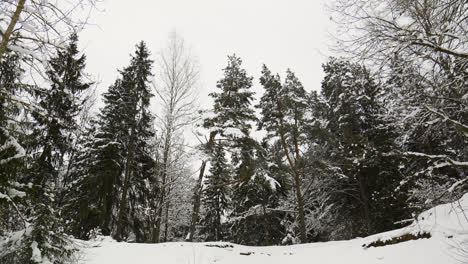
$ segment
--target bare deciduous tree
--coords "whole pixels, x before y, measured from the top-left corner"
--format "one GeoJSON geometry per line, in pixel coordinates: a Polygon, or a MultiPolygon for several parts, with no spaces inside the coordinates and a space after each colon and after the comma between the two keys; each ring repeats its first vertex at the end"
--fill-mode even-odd
{"type": "MultiPolygon", "coordinates": [[[[332,7],[334,14],[332,18],[337,23],[337,44],[334,49],[351,58],[372,66],[384,84],[395,71],[395,66],[401,71],[404,64],[414,65],[412,72],[420,81],[419,85],[424,96],[416,101],[404,95],[409,92],[410,87],[396,87],[402,91],[402,105],[410,110],[390,113],[395,116],[400,115],[401,123],[417,127],[430,120],[434,120],[433,127],[446,128],[450,133],[451,140],[455,141],[455,136],[462,142],[468,138],[468,126],[466,120],[468,92],[466,82],[468,63],[468,2],[463,0],[337,0],[332,7]],[[406,62],[397,66],[393,63],[398,60],[406,62]],[[411,117],[410,112],[418,113],[411,117]]],[[[452,167],[456,171],[462,172],[467,166],[466,153],[459,144],[456,151],[439,150],[436,154],[429,150],[424,153],[405,150],[402,154],[413,159],[424,159],[433,164],[423,171],[431,173],[432,168],[452,167]]],[[[461,186],[465,179],[448,184],[449,188],[442,186],[443,194],[431,200],[438,201],[444,195],[452,192],[456,186],[461,186]]],[[[412,77],[401,76],[405,81],[412,77]]],[[[430,190],[422,190],[424,194],[430,190]]]]}
{"type": "MultiPolygon", "coordinates": [[[[99,0],[56,1],[40,0],[21,0],[17,1],[9,0],[0,0],[0,60],[4,59],[8,51],[17,54],[23,64],[26,73],[30,73],[30,78],[25,78],[22,82],[27,83],[33,81],[35,85],[22,85],[27,90],[34,90],[36,85],[48,77],[44,75],[49,66],[48,61],[58,50],[64,48],[71,34],[78,33],[88,24],[88,20],[92,11],[96,9],[96,4],[99,0]]],[[[20,105],[29,111],[40,112],[41,109],[35,105],[30,103],[27,98],[18,98],[18,94],[13,95],[0,87],[0,96],[16,104],[20,105]]]]}
{"type": "Polygon", "coordinates": [[[419,0],[415,1],[403,0],[373,0],[369,1],[357,0],[337,0],[333,9],[335,15],[333,19],[338,25],[338,31],[346,34],[340,34],[337,49],[366,60],[380,60],[387,61],[397,53],[421,57],[427,60],[437,60],[440,54],[452,55],[461,58],[468,58],[468,42],[466,38],[468,31],[468,3],[463,0],[450,1],[446,0],[419,0]]]}
{"type": "Polygon", "coordinates": [[[10,19],[0,19],[0,34],[1,38],[0,47],[0,59],[8,48],[22,54],[24,59],[46,61],[48,55],[57,48],[61,48],[67,41],[67,36],[71,33],[80,31],[87,23],[90,11],[95,8],[96,0],[64,1],[30,0],[21,0],[17,1],[1,0],[0,3],[1,15],[10,19]],[[85,17],[85,19],[80,19],[77,17],[85,17]]]}
{"type": "Polygon", "coordinates": [[[160,73],[157,80],[154,81],[155,89],[162,110],[157,116],[161,133],[160,137],[162,141],[161,170],[160,177],[161,187],[156,220],[153,231],[153,242],[160,242],[161,224],[164,206],[169,211],[170,203],[165,202],[170,190],[170,186],[168,186],[170,168],[172,153],[177,142],[176,135],[185,127],[189,125],[193,122],[197,83],[199,76],[199,69],[198,62],[185,45],[184,40],[174,32],[170,36],[169,45],[161,51],[158,60],[160,73]]]}

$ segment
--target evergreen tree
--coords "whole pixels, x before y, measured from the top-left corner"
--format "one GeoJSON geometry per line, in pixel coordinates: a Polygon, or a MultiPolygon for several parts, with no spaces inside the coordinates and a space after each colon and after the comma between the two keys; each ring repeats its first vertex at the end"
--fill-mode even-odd
{"type": "Polygon", "coordinates": [[[105,105],[98,117],[96,128],[91,128],[90,133],[94,133],[94,137],[89,137],[82,154],[78,159],[88,167],[84,170],[79,168],[75,171],[77,179],[75,183],[80,192],[75,202],[80,210],[79,217],[74,230],[79,237],[87,238],[88,232],[98,227],[104,235],[112,235],[119,240],[131,237],[137,241],[149,241],[149,236],[143,231],[149,228],[148,216],[144,214],[145,210],[149,206],[150,191],[153,187],[148,185],[154,182],[154,160],[151,153],[150,139],[155,135],[151,128],[153,118],[148,109],[151,96],[149,84],[149,79],[151,75],[152,60],[149,58],[150,54],[144,42],[140,42],[136,47],[136,53],[132,55],[130,65],[119,72],[120,76],[104,95],[104,101],[105,105]]]}
{"type": "Polygon", "coordinates": [[[466,170],[462,167],[450,165],[446,160],[463,161],[468,159],[467,153],[463,147],[466,143],[467,138],[460,126],[466,118],[468,112],[462,98],[468,91],[467,87],[461,83],[466,82],[468,75],[459,68],[467,64],[466,60],[447,57],[439,58],[442,62],[439,74],[433,78],[427,78],[423,76],[415,62],[409,62],[397,55],[392,59],[390,77],[385,84],[387,95],[387,102],[391,103],[395,110],[391,113],[398,127],[400,136],[398,141],[406,159],[405,166],[401,167],[406,179],[402,183],[401,188],[410,190],[410,198],[409,205],[411,209],[420,212],[441,203],[447,203],[457,199],[466,191],[467,185],[459,182],[465,178],[466,170]],[[450,187],[455,184],[457,188],[449,192],[450,187]]]}
{"type": "Polygon", "coordinates": [[[305,117],[307,98],[306,93],[302,85],[292,71],[288,70],[286,79],[284,84],[281,84],[279,76],[273,76],[268,68],[264,64],[260,81],[263,86],[265,91],[257,106],[261,111],[262,117],[258,124],[258,129],[264,129],[269,133],[269,137],[278,137],[282,146],[282,150],[290,168],[289,174],[293,177],[297,202],[298,218],[298,231],[301,242],[304,243],[307,241],[307,232],[305,222],[305,216],[303,195],[301,189],[304,176],[303,170],[304,162],[301,152],[301,145],[303,140],[304,134],[303,128],[306,121],[305,117]]]}
{"type": "Polygon", "coordinates": [[[25,214],[28,205],[27,196],[29,189],[27,185],[20,183],[23,177],[26,154],[22,144],[22,138],[24,138],[20,132],[22,123],[18,121],[18,117],[23,107],[21,101],[17,101],[17,96],[22,90],[19,84],[19,80],[22,70],[19,64],[19,58],[13,53],[7,52],[0,59],[0,242],[0,263],[14,263],[24,261],[29,261],[30,254],[28,255],[30,243],[26,242],[20,243],[10,238],[18,237],[23,238],[28,224],[25,214]]]}
{"type": "MultiPolygon", "coordinates": [[[[4,194],[9,193],[12,183],[18,180],[18,175],[21,168],[21,160],[25,157],[24,149],[18,143],[18,136],[17,129],[18,125],[15,120],[20,111],[20,102],[14,101],[15,95],[19,89],[18,79],[20,75],[21,71],[18,64],[18,57],[13,54],[6,54],[0,61],[0,147],[0,163],[2,167],[0,171],[0,192],[4,194]]],[[[0,225],[0,235],[6,227],[1,227],[8,224],[2,221],[0,225]]],[[[8,207],[8,201],[1,199],[2,204],[8,207]]]]}
{"type": "Polygon", "coordinates": [[[278,207],[280,198],[285,190],[275,178],[281,175],[274,172],[277,166],[274,161],[267,142],[265,140],[262,145],[252,144],[253,151],[251,163],[250,170],[251,176],[239,184],[233,191],[233,199],[232,212],[229,218],[228,223],[230,230],[231,240],[237,243],[245,245],[269,245],[280,244],[284,236],[284,229],[281,223],[283,215],[281,211],[274,210],[278,207]]]}
{"type": "MultiPolygon", "coordinates": [[[[85,55],[79,55],[77,47],[77,36],[72,34],[69,44],[62,50],[57,50],[57,55],[48,61],[49,69],[46,73],[51,85],[49,89],[35,87],[36,95],[38,99],[37,108],[31,112],[34,121],[31,134],[24,137],[29,155],[22,172],[16,174],[16,185],[25,191],[20,194],[28,200],[20,207],[15,207],[22,220],[25,230],[16,232],[22,232],[21,244],[10,240],[9,247],[15,250],[6,257],[11,261],[26,263],[61,263],[70,260],[74,252],[68,237],[63,232],[63,224],[60,215],[60,197],[61,185],[66,174],[67,165],[74,141],[73,133],[77,128],[76,116],[78,115],[80,106],[85,102],[81,94],[89,88],[90,84],[83,81],[83,70],[85,66],[85,55]],[[23,208],[25,213],[21,213],[23,208]]],[[[28,105],[23,102],[19,101],[22,105],[28,105]]]]}
{"type": "MultiPolygon", "coordinates": [[[[223,185],[232,185],[234,189],[242,188],[244,186],[243,190],[235,190],[244,194],[236,196],[242,198],[246,191],[243,182],[248,181],[254,174],[255,169],[254,160],[254,156],[255,141],[250,137],[251,123],[256,120],[254,110],[251,105],[254,93],[251,90],[253,78],[248,76],[245,70],[241,68],[242,60],[234,55],[228,57],[228,65],[224,70],[224,77],[217,82],[217,88],[222,91],[209,94],[214,98],[214,116],[204,120],[204,127],[211,130],[210,141],[207,145],[207,151],[213,155],[213,148],[218,144],[223,145],[229,152],[233,168],[232,182],[223,185]],[[220,139],[214,140],[215,135],[220,135],[220,139]]],[[[239,208],[235,211],[238,215],[242,213],[239,208]]],[[[233,201],[233,205],[237,206],[239,201],[233,201]]],[[[229,217],[236,217],[233,214],[229,217]]],[[[247,207],[242,210],[247,210],[247,207]]]]}
{"type": "Polygon", "coordinates": [[[226,234],[222,221],[222,219],[226,217],[226,214],[229,208],[230,192],[230,187],[225,185],[231,181],[231,172],[222,145],[216,145],[210,162],[211,166],[209,172],[204,182],[204,193],[202,202],[205,209],[205,214],[202,220],[203,226],[201,232],[205,237],[205,241],[219,241],[224,239],[226,234]]]}
{"type": "Polygon", "coordinates": [[[112,175],[107,175],[106,181],[101,181],[98,176],[100,170],[105,170],[110,171],[117,170],[116,165],[111,158],[107,159],[104,157],[112,157],[113,153],[118,153],[118,149],[112,144],[105,146],[99,151],[94,147],[100,147],[104,145],[98,143],[101,135],[97,133],[97,124],[94,119],[89,125],[78,142],[77,154],[72,161],[73,165],[70,172],[70,178],[74,180],[68,185],[71,185],[67,189],[67,195],[64,199],[64,215],[67,225],[66,232],[80,239],[88,239],[90,231],[101,232],[108,235],[109,231],[107,227],[112,214],[112,194],[117,195],[112,192],[113,180],[112,175]]]}
{"type": "Polygon", "coordinates": [[[336,142],[328,145],[334,145],[335,149],[332,158],[334,164],[341,164],[339,173],[343,175],[340,188],[347,190],[347,195],[343,197],[343,204],[347,204],[347,209],[340,209],[345,213],[350,224],[351,236],[364,235],[391,229],[397,221],[408,217],[408,213],[405,208],[405,192],[394,194],[402,178],[399,168],[401,160],[397,154],[395,141],[396,135],[394,126],[384,118],[385,112],[380,100],[380,89],[371,76],[367,69],[359,65],[340,60],[332,59],[323,67],[326,75],[322,83],[322,94],[327,103],[324,118],[327,122],[326,128],[335,136],[336,142]]]}
{"type": "Polygon", "coordinates": [[[119,212],[117,220],[115,238],[121,239],[124,220],[133,232],[137,240],[140,240],[139,233],[139,228],[143,227],[141,221],[144,221],[136,214],[132,214],[142,202],[147,199],[147,190],[144,182],[153,176],[151,171],[153,167],[152,160],[149,150],[148,142],[154,135],[151,128],[153,118],[148,109],[150,100],[153,95],[150,90],[149,81],[153,61],[149,58],[150,54],[144,42],[140,42],[136,48],[135,56],[132,56],[130,66],[126,68],[121,72],[122,76],[122,98],[125,103],[123,111],[126,115],[119,117],[124,119],[124,124],[126,140],[123,142],[126,150],[125,161],[125,166],[119,212]],[[127,200],[127,194],[131,199],[127,200]]]}
{"type": "MultiPolygon", "coordinates": [[[[111,235],[113,230],[115,230],[115,214],[118,205],[119,189],[121,185],[121,176],[123,172],[123,160],[124,150],[119,131],[119,119],[106,120],[101,115],[96,128],[90,130],[96,131],[86,144],[86,148],[78,158],[82,158],[84,164],[89,165],[83,170],[77,170],[76,183],[77,187],[80,192],[75,199],[79,199],[80,217],[76,219],[79,228],[84,228],[88,224],[92,223],[88,218],[96,214],[96,224],[85,229],[81,232],[79,237],[87,238],[87,234],[91,229],[98,228],[101,230],[103,235],[111,235]]],[[[116,113],[112,113],[106,109],[110,105],[106,105],[101,113],[103,116],[106,112],[113,116],[117,117],[116,113]]],[[[112,92],[111,86],[108,93],[112,92]]],[[[71,208],[75,207],[72,202],[71,208]]]]}
{"type": "Polygon", "coordinates": [[[63,180],[66,176],[67,160],[71,153],[74,140],[73,133],[77,128],[77,122],[76,118],[85,100],[80,96],[90,87],[90,83],[84,82],[83,72],[85,65],[85,55],[80,55],[77,46],[78,39],[76,35],[72,35],[68,46],[63,50],[57,50],[57,56],[49,61],[50,69],[46,72],[51,84],[51,88],[47,90],[39,90],[38,95],[40,99],[38,105],[43,109],[44,113],[33,112],[32,115],[36,122],[32,134],[33,140],[30,148],[38,153],[33,156],[32,181],[36,184],[33,193],[34,211],[34,226],[31,237],[41,252],[41,257],[52,262],[60,262],[71,256],[72,250],[67,246],[69,242],[63,234],[62,219],[57,214],[60,210],[55,209],[60,196],[63,180]]]}
{"type": "Polygon", "coordinates": [[[344,40],[351,36],[353,40],[345,44],[339,40],[342,51],[348,52],[355,58],[360,58],[362,63],[378,66],[379,71],[377,76],[382,83],[388,83],[389,88],[402,93],[396,98],[404,100],[392,101],[390,106],[412,110],[403,115],[398,114],[398,125],[403,127],[399,139],[402,149],[402,153],[407,161],[402,171],[407,176],[401,187],[411,189],[411,207],[420,210],[457,199],[468,189],[466,160],[468,156],[466,151],[467,135],[467,74],[466,70],[468,63],[467,48],[468,40],[458,37],[467,31],[466,19],[468,10],[466,1],[385,1],[377,0],[364,3],[340,1],[335,9],[340,21],[340,25],[344,40]],[[359,29],[359,34],[353,29],[359,29]]]}
{"type": "Polygon", "coordinates": [[[253,78],[248,76],[245,70],[241,68],[242,60],[235,55],[228,56],[228,65],[224,70],[224,76],[217,84],[217,88],[222,91],[209,94],[214,100],[214,117],[205,119],[203,127],[211,129],[214,133],[226,138],[227,145],[237,146],[237,140],[249,134],[251,127],[250,121],[255,121],[254,111],[251,107],[254,92],[251,91],[252,83],[253,78]]]}
{"type": "Polygon", "coordinates": [[[340,145],[335,134],[328,129],[329,122],[327,118],[328,103],[323,97],[314,90],[309,94],[308,110],[307,114],[310,120],[306,125],[304,129],[306,132],[306,144],[304,147],[304,154],[306,161],[306,176],[303,183],[304,187],[304,198],[305,204],[307,232],[313,241],[325,241],[341,239],[345,238],[349,230],[348,226],[347,215],[340,212],[342,206],[347,210],[342,198],[343,191],[342,184],[343,175],[341,164],[337,160],[336,156],[339,151],[340,145]]]}
{"type": "Polygon", "coordinates": [[[35,165],[34,182],[37,184],[48,184],[52,183],[59,185],[64,175],[59,175],[59,171],[63,171],[66,164],[66,155],[70,153],[74,140],[72,132],[77,129],[77,123],[76,118],[79,113],[80,108],[84,102],[81,96],[84,91],[90,87],[90,83],[84,82],[83,70],[85,66],[85,55],[79,56],[79,52],[77,48],[77,43],[78,39],[76,35],[72,35],[70,39],[70,43],[65,50],[57,50],[57,56],[49,61],[50,68],[47,72],[47,75],[52,84],[50,89],[38,89],[37,94],[39,98],[38,106],[45,111],[42,113],[35,111],[32,114],[36,122],[32,135],[33,141],[30,148],[39,150],[35,158],[36,162],[35,165]]]}

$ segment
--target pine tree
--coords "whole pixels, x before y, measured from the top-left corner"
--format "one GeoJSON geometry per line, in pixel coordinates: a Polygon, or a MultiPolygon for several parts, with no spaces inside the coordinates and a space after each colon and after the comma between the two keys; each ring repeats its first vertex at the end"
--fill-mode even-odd
{"type": "Polygon", "coordinates": [[[466,160],[468,160],[466,148],[468,126],[466,96],[468,87],[466,81],[467,75],[466,70],[468,63],[467,48],[468,40],[457,37],[467,31],[466,19],[468,10],[466,1],[378,1],[368,1],[363,5],[342,0],[335,8],[340,19],[341,31],[344,35],[343,40],[352,35],[352,40],[339,48],[368,65],[376,65],[379,71],[377,76],[383,84],[388,82],[390,89],[401,90],[399,99],[403,99],[402,104],[393,102],[394,107],[413,110],[398,120],[398,124],[404,126],[399,140],[402,145],[402,153],[407,161],[402,171],[407,176],[401,188],[411,188],[412,206],[419,210],[458,199],[468,188],[466,160]],[[400,30],[410,24],[411,30],[400,30]],[[353,29],[360,29],[358,35],[353,29]],[[402,18],[409,20],[402,23],[402,18]]]}
{"type": "Polygon", "coordinates": [[[287,160],[290,168],[290,174],[294,181],[295,192],[297,201],[299,238],[303,244],[307,241],[307,232],[305,222],[305,217],[303,195],[301,189],[304,176],[303,169],[304,162],[300,149],[304,134],[302,128],[304,128],[307,97],[304,88],[292,71],[288,70],[286,79],[284,84],[281,84],[279,76],[273,76],[268,68],[264,64],[260,81],[265,90],[264,94],[261,98],[259,103],[256,107],[260,109],[262,117],[258,125],[258,129],[264,129],[269,133],[269,137],[278,137],[282,145],[283,153],[287,160]]]}
{"type": "MultiPolygon", "coordinates": [[[[123,160],[124,150],[122,142],[120,128],[121,123],[115,108],[106,101],[111,96],[115,86],[111,86],[107,94],[104,95],[104,100],[106,104],[100,115],[95,128],[91,127],[89,133],[91,137],[85,138],[86,142],[83,151],[78,158],[85,166],[75,171],[76,175],[76,183],[79,193],[76,198],[79,203],[80,217],[75,220],[79,229],[84,228],[87,224],[91,224],[88,218],[96,215],[95,225],[90,226],[79,233],[79,237],[87,238],[87,233],[92,229],[99,228],[103,235],[111,235],[113,230],[115,230],[115,214],[118,205],[119,189],[121,185],[121,176],[123,172],[123,160]]],[[[76,207],[71,202],[71,208],[76,207]]]]}
{"type": "MultiPolygon", "coordinates": [[[[222,91],[209,94],[214,98],[214,116],[204,120],[204,127],[211,130],[210,139],[206,147],[208,154],[213,155],[213,150],[217,145],[221,145],[229,152],[232,163],[233,169],[232,181],[213,187],[216,188],[221,188],[228,185],[234,188],[238,188],[253,175],[255,170],[254,161],[254,151],[255,141],[250,137],[251,123],[256,120],[251,104],[253,100],[253,93],[251,90],[253,78],[248,76],[245,70],[241,68],[242,60],[234,55],[228,57],[228,65],[224,70],[224,77],[217,84],[217,88],[222,91]],[[217,134],[221,137],[215,141],[214,139],[217,134]]],[[[236,204],[235,200],[232,204],[236,204]]]]}
{"type": "Polygon", "coordinates": [[[204,123],[204,127],[223,137],[227,138],[227,145],[236,145],[236,140],[241,138],[248,134],[251,128],[250,122],[255,120],[254,110],[251,107],[254,92],[251,91],[252,83],[253,78],[248,76],[245,70],[241,68],[242,60],[235,55],[228,56],[228,65],[224,70],[224,77],[217,82],[217,88],[222,91],[209,94],[214,100],[214,117],[205,119],[204,123]]]}
{"type": "Polygon", "coordinates": [[[36,149],[40,152],[34,159],[32,168],[33,180],[36,186],[33,193],[35,205],[34,215],[34,227],[31,236],[41,253],[42,260],[47,259],[52,262],[59,262],[70,257],[73,252],[68,246],[69,241],[63,234],[63,224],[55,206],[59,197],[65,175],[64,171],[67,166],[67,158],[71,153],[74,140],[73,133],[77,128],[77,122],[76,118],[84,101],[81,94],[90,87],[90,83],[84,82],[83,72],[85,65],[85,55],[80,55],[77,46],[78,39],[76,35],[72,35],[69,44],[65,50],[57,50],[57,56],[49,61],[50,69],[46,73],[52,84],[50,90],[39,91],[39,106],[43,109],[44,113],[33,112],[33,116],[36,121],[32,136],[36,139],[32,144],[32,149],[36,149]]]}

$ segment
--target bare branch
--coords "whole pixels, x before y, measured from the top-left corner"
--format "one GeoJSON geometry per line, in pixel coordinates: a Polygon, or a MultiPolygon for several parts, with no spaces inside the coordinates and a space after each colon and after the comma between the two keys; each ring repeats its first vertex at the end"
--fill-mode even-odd
{"type": "Polygon", "coordinates": [[[2,33],[2,41],[0,45],[0,60],[6,50],[11,35],[15,26],[18,21],[20,14],[23,10],[25,2],[25,0],[20,0],[13,15],[11,19],[11,21],[7,29],[3,35],[2,33]]]}

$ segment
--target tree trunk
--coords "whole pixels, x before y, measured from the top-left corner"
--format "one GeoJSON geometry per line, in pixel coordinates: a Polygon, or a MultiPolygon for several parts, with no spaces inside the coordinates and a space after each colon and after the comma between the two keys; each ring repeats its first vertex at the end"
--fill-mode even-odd
{"type": "Polygon", "coordinates": [[[270,234],[269,229],[270,225],[269,218],[266,211],[265,205],[262,205],[263,213],[264,223],[264,227],[265,237],[264,244],[262,245],[266,246],[270,245],[270,234]]]}
{"type": "MultiPolygon", "coordinates": [[[[159,243],[160,241],[160,233],[162,217],[162,211],[163,213],[164,204],[163,206],[165,199],[164,188],[162,188],[161,193],[161,195],[157,212],[156,219],[156,223],[154,227],[153,234],[153,243],[159,243]]],[[[165,184],[165,180],[163,180],[163,187],[165,184]]]]}
{"type": "Polygon", "coordinates": [[[192,218],[191,219],[189,234],[187,236],[186,240],[190,242],[193,240],[196,224],[198,222],[200,207],[201,200],[202,182],[206,165],[206,161],[204,160],[203,160],[200,168],[199,177],[197,183],[197,184],[194,189],[193,204],[192,218]]]}
{"type": "MultiPolygon", "coordinates": [[[[170,201],[167,201],[165,213],[165,216],[164,237],[163,241],[165,242],[169,241],[167,240],[168,234],[168,229],[169,219],[170,201]]],[[[167,195],[168,197],[170,194],[170,188],[168,188],[167,195]]]]}
{"type": "Polygon", "coordinates": [[[153,228],[153,237],[152,242],[155,243],[159,243],[159,237],[161,230],[161,225],[162,209],[162,205],[160,205],[156,214],[156,222],[153,228]]]}
{"type": "Polygon", "coordinates": [[[155,243],[159,243],[160,232],[161,220],[162,210],[162,206],[160,206],[156,214],[156,221],[153,227],[152,238],[152,242],[155,243]]]}
{"type": "Polygon", "coordinates": [[[302,244],[307,242],[306,226],[305,223],[304,204],[302,194],[300,188],[300,179],[298,174],[295,174],[294,178],[295,184],[297,201],[298,205],[299,223],[300,239],[302,244]]]}
{"type": "MultiPolygon", "coordinates": [[[[199,217],[200,203],[202,193],[201,190],[201,185],[207,161],[203,160],[201,166],[198,180],[197,185],[195,188],[194,195],[194,200],[192,216],[190,228],[190,232],[187,237],[186,240],[190,242],[193,240],[193,236],[195,231],[195,227],[199,217]]],[[[207,148],[211,148],[213,146],[214,142],[217,132],[213,131],[211,131],[209,135],[209,139],[207,143],[207,148]]],[[[223,107],[227,106],[228,103],[230,99],[229,95],[223,103],[223,107]]]]}
{"type": "Polygon", "coordinates": [[[361,198],[361,202],[363,206],[363,211],[366,224],[367,234],[365,235],[369,235],[372,234],[373,230],[373,222],[371,216],[368,197],[362,177],[359,175],[357,175],[357,179],[359,187],[360,196],[361,198]]]}
{"type": "Polygon", "coordinates": [[[300,189],[301,183],[300,176],[298,171],[289,154],[285,140],[285,138],[283,134],[281,134],[281,140],[283,148],[284,151],[288,161],[292,170],[292,176],[294,180],[298,209],[299,219],[299,225],[300,237],[301,243],[305,243],[307,239],[306,230],[304,208],[304,204],[302,194],[300,189]]]}
{"type": "MultiPolygon", "coordinates": [[[[297,202],[299,217],[299,225],[300,237],[301,243],[306,243],[307,239],[305,220],[304,208],[304,204],[302,194],[300,189],[301,183],[300,174],[297,165],[299,158],[299,149],[297,144],[295,148],[296,154],[295,161],[293,162],[286,143],[286,137],[284,131],[284,127],[285,127],[283,119],[283,115],[281,107],[281,104],[279,100],[277,100],[277,109],[279,113],[279,120],[280,124],[279,131],[282,147],[289,164],[292,171],[292,176],[294,180],[295,185],[297,202]]],[[[297,139],[295,136],[293,139],[296,145],[297,139]]]]}
{"type": "Polygon", "coordinates": [[[121,241],[122,224],[126,209],[127,195],[132,171],[132,167],[134,160],[134,151],[135,146],[134,139],[134,134],[135,132],[133,128],[130,136],[129,143],[128,152],[125,169],[124,183],[123,188],[122,195],[119,212],[115,237],[116,241],[121,241]]]}
{"type": "Polygon", "coordinates": [[[158,210],[157,211],[157,215],[156,226],[154,227],[153,236],[153,242],[155,243],[159,243],[160,241],[161,225],[166,194],[165,187],[166,189],[167,176],[168,164],[170,148],[170,141],[169,136],[170,132],[167,133],[165,143],[163,157],[163,167],[162,176],[161,193],[158,210]]]}
{"type": "Polygon", "coordinates": [[[217,207],[216,214],[216,218],[215,233],[215,237],[216,241],[220,241],[221,239],[220,231],[221,227],[221,211],[219,203],[219,198],[217,195],[216,209],[217,207]]]}
{"type": "Polygon", "coordinates": [[[5,32],[4,32],[2,36],[2,40],[0,44],[0,60],[7,49],[7,46],[11,35],[18,20],[19,20],[20,14],[22,12],[26,0],[19,0],[18,4],[14,13],[12,17],[9,25],[5,32]]]}

